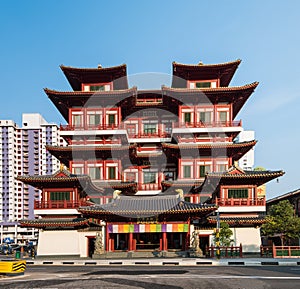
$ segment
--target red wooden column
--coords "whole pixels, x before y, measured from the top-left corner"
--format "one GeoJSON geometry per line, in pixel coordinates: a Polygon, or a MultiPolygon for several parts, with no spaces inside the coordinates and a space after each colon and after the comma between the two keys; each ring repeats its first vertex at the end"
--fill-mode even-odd
{"type": "Polygon", "coordinates": [[[106,243],[105,241],[106,245],[105,243],[106,252],[109,252],[110,250],[110,242],[108,228],[108,224],[106,224],[105,229],[106,237],[105,235],[106,243]]]}
{"type": "Polygon", "coordinates": [[[167,250],[167,232],[162,232],[162,250],[165,251],[167,250]]]}
{"type": "Polygon", "coordinates": [[[128,251],[132,251],[133,249],[133,233],[131,232],[129,233],[128,244],[128,251]]]}

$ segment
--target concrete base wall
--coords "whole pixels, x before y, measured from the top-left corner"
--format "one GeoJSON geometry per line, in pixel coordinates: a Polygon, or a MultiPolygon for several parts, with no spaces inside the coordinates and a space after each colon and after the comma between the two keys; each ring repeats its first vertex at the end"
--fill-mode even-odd
{"type": "Polygon", "coordinates": [[[96,237],[96,231],[88,232],[79,232],[76,230],[59,230],[55,231],[39,231],[39,237],[37,249],[37,256],[72,256],[74,255],[82,257],[88,257],[88,237],[96,237]]]}
{"type": "Polygon", "coordinates": [[[233,236],[232,236],[235,241],[235,245],[238,246],[242,244],[244,254],[245,253],[255,253],[260,252],[261,239],[260,234],[260,228],[256,228],[252,227],[253,228],[230,228],[233,232],[233,236]]]}

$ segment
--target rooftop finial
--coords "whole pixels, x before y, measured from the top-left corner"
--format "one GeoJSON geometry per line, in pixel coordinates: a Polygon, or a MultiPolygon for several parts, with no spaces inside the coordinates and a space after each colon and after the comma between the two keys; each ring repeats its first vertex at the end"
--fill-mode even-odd
{"type": "Polygon", "coordinates": [[[203,65],[203,61],[201,59],[198,64],[199,65],[203,65]]]}
{"type": "Polygon", "coordinates": [[[102,65],[100,64],[98,64],[98,69],[101,69],[102,67],[102,65]]]}

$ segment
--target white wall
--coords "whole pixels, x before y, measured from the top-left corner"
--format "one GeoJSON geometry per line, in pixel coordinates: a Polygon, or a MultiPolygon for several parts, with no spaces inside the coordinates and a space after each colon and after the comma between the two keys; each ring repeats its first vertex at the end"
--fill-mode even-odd
{"type": "Polygon", "coordinates": [[[49,256],[54,255],[79,255],[79,241],[78,234],[77,230],[59,231],[39,231],[39,237],[37,251],[37,255],[45,255],[49,256]]]}
{"type": "MultiPolygon", "coordinates": [[[[87,236],[96,237],[96,232],[79,232],[76,230],[70,230],[64,231],[58,230],[60,231],[40,231],[39,236],[37,251],[37,255],[39,256],[70,255],[77,255],[81,257],[88,257],[88,240],[87,236]]],[[[104,242],[104,233],[103,235],[103,244],[104,242]]]]}
{"type": "Polygon", "coordinates": [[[240,246],[238,245],[242,244],[243,250],[244,253],[251,252],[260,252],[261,239],[260,234],[260,229],[258,228],[230,228],[233,232],[233,236],[232,237],[235,241],[235,246],[240,246]]]}

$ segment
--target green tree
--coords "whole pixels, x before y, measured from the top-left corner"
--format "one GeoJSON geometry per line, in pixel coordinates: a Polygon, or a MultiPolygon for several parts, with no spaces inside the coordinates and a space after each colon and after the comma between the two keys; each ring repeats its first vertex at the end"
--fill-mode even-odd
{"type": "Polygon", "coordinates": [[[262,234],[266,236],[270,236],[279,235],[281,240],[281,244],[282,246],[286,245],[290,243],[291,239],[298,238],[300,233],[300,218],[296,216],[293,206],[288,200],[284,200],[276,204],[271,206],[268,214],[266,218],[266,222],[262,225],[261,230],[262,230],[262,234]]]}
{"type": "MultiPolygon", "coordinates": [[[[233,233],[229,227],[229,225],[225,222],[221,222],[220,225],[219,238],[220,246],[229,246],[235,241],[230,237],[234,234],[233,233]]],[[[216,233],[213,233],[214,239],[214,243],[218,242],[217,241],[217,238],[216,233]]]]}

